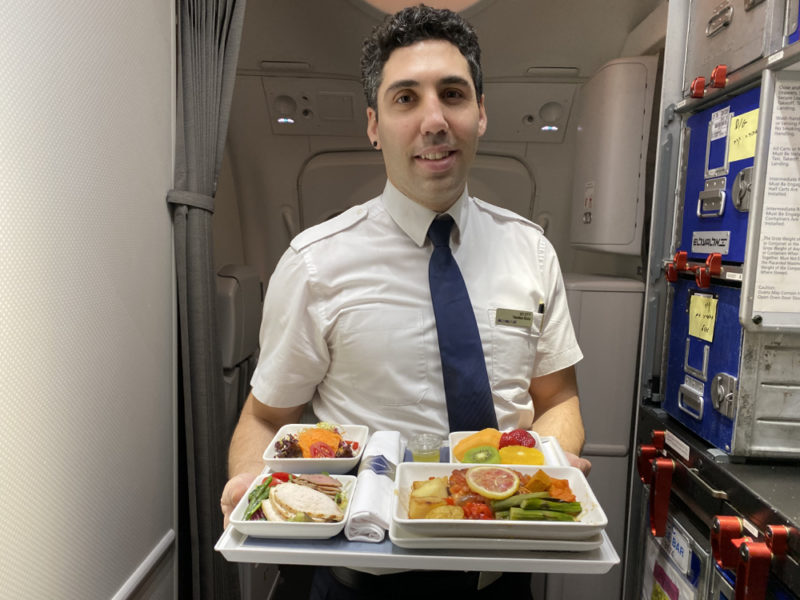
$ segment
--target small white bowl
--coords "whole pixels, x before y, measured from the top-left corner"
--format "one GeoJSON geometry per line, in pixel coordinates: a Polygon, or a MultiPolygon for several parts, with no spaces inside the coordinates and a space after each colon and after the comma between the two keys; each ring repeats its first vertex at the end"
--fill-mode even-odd
{"type": "MultiPolygon", "coordinates": [[[[478,431],[461,431],[459,432],[451,432],[448,438],[449,442],[450,458],[451,462],[456,463],[461,463],[452,453],[453,448],[463,439],[477,432],[478,431]]],[[[543,452],[542,442],[537,432],[532,431],[528,431],[533,437],[535,441],[535,448],[543,452]]],[[[545,456],[545,464],[548,464],[545,456]]]]}
{"type": "Polygon", "coordinates": [[[244,520],[243,517],[248,505],[248,494],[270,474],[262,472],[252,483],[240,501],[231,513],[230,522],[235,529],[246,535],[263,538],[327,539],[336,535],[343,530],[349,516],[357,478],[349,475],[330,475],[342,483],[344,492],[348,501],[342,521],[329,523],[305,522],[277,522],[262,520],[244,520]]]}
{"type": "Polygon", "coordinates": [[[280,471],[298,474],[325,473],[334,474],[344,474],[349,472],[357,465],[360,460],[369,435],[369,429],[365,426],[349,424],[338,425],[339,430],[346,441],[357,442],[358,446],[354,451],[354,456],[349,458],[282,458],[276,457],[275,443],[288,434],[297,434],[307,429],[314,428],[315,424],[288,424],[280,428],[263,453],[263,459],[266,465],[274,472],[280,471]]]}

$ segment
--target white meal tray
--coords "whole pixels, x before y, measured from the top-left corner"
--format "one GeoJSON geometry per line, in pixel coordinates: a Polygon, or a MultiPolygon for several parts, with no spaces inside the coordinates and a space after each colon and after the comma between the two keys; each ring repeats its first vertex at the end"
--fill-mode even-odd
{"type": "MultiPolygon", "coordinates": [[[[257,538],[244,535],[229,525],[214,547],[229,561],[248,563],[342,566],[354,568],[378,568],[531,572],[590,574],[604,574],[621,561],[605,531],[601,532],[602,543],[597,547],[584,551],[545,551],[517,549],[503,551],[498,548],[455,550],[435,548],[402,548],[392,543],[388,534],[381,543],[351,542],[341,533],[330,539],[314,540],[257,538]]],[[[556,440],[545,436],[541,441],[547,464],[567,465],[567,460],[556,440]]]]}

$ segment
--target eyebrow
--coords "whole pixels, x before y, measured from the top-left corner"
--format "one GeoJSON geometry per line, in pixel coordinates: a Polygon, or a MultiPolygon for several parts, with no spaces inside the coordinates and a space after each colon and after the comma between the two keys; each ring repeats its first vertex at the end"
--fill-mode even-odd
{"type": "MultiPolygon", "coordinates": [[[[408,79],[399,80],[389,85],[386,90],[387,94],[402,88],[412,88],[417,87],[420,85],[418,80],[408,79]]],[[[470,86],[469,81],[460,76],[454,75],[442,78],[437,84],[444,85],[462,85],[468,87],[470,86]]]]}

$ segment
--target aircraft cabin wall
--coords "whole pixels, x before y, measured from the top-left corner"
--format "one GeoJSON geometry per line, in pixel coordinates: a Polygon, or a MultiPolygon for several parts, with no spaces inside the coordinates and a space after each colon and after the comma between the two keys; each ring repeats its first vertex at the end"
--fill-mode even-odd
{"type": "MultiPolygon", "coordinates": [[[[216,264],[245,263],[256,267],[265,283],[295,233],[353,205],[364,202],[381,192],[385,179],[379,153],[370,147],[366,134],[366,118],[358,71],[361,42],[383,15],[361,0],[339,0],[315,3],[311,12],[307,2],[275,0],[248,4],[225,157],[218,187],[214,227],[216,264]],[[277,118],[294,118],[295,124],[278,123],[277,118]],[[323,185],[331,173],[332,185],[323,185]]],[[[462,12],[475,26],[481,42],[488,124],[470,184],[473,195],[510,208],[543,225],[559,256],[563,270],[638,277],[641,258],[574,249],[569,244],[573,165],[576,146],[573,116],[581,85],[606,62],[624,55],[659,52],[665,28],[657,17],[667,3],[660,0],[616,0],[609,2],[558,3],[484,0],[462,12]],[[544,125],[558,125],[558,131],[541,131],[544,125]]]]}

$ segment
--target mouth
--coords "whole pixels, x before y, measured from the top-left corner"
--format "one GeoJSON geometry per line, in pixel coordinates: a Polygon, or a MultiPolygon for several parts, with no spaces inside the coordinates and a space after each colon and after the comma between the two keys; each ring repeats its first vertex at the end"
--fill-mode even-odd
{"type": "Polygon", "coordinates": [[[430,152],[424,153],[417,155],[417,158],[428,161],[436,161],[444,159],[450,156],[456,152],[452,151],[439,151],[437,152],[430,152]]]}

